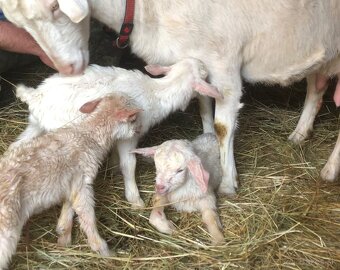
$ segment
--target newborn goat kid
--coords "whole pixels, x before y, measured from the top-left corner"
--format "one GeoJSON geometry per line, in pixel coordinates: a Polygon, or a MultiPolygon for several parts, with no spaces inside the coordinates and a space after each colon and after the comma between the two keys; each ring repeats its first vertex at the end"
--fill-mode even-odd
{"type": "Polygon", "coordinates": [[[125,195],[128,201],[135,206],[145,206],[139,194],[135,179],[136,156],[130,153],[137,145],[139,138],[147,132],[150,128],[164,119],[171,113],[179,109],[184,110],[197,92],[214,97],[222,97],[216,89],[204,81],[209,74],[202,62],[193,58],[187,58],[170,67],[165,67],[153,65],[146,67],[147,71],[155,75],[167,74],[164,78],[154,79],[137,71],[133,71],[112,67],[102,67],[93,65],[87,69],[83,75],[72,77],[67,77],[57,74],[47,79],[36,89],[19,86],[17,90],[17,96],[29,105],[30,114],[28,127],[19,137],[18,143],[38,135],[45,131],[53,130],[73,122],[79,122],[82,116],[77,109],[87,101],[102,97],[111,93],[127,96],[143,110],[136,119],[136,125],[140,127],[137,134],[131,138],[123,138],[117,142],[121,168],[125,184],[125,195]]]}
{"type": "Polygon", "coordinates": [[[95,216],[92,183],[97,173],[99,165],[106,155],[114,140],[118,138],[132,136],[134,132],[133,125],[128,123],[136,118],[137,109],[127,107],[127,101],[120,97],[111,96],[84,104],[79,110],[85,113],[91,113],[82,123],[58,130],[33,139],[7,151],[0,161],[0,269],[4,269],[15,252],[22,228],[31,215],[64,201],[62,211],[58,222],[57,231],[59,235],[58,244],[63,245],[70,244],[73,216],[75,211],[79,218],[80,225],[86,234],[91,248],[103,255],[110,255],[107,244],[100,236],[97,230],[95,216]],[[123,126],[122,122],[126,122],[123,126]]]}
{"type": "Polygon", "coordinates": [[[216,210],[216,197],[214,192],[217,190],[220,184],[222,175],[222,169],[220,163],[219,147],[215,134],[207,133],[198,137],[192,142],[185,140],[169,140],[158,146],[147,148],[142,148],[134,150],[135,153],[154,157],[157,175],[156,178],[156,194],[154,197],[154,207],[151,213],[149,221],[154,226],[161,232],[171,234],[174,230],[172,223],[166,219],[164,212],[164,205],[170,203],[179,211],[189,212],[198,211],[202,212],[202,218],[212,238],[212,244],[220,244],[224,242],[224,237],[221,231],[221,223],[216,210]]]}

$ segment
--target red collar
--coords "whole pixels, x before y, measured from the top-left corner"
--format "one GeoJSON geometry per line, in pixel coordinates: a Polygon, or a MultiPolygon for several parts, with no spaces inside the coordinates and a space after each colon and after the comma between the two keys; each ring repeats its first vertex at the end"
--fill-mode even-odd
{"type": "Polygon", "coordinates": [[[122,25],[121,28],[119,35],[115,41],[115,46],[122,49],[127,47],[129,44],[129,36],[131,33],[133,29],[133,24],[135,5],[135,0],[126,0],[126,7],[124,20],[122,25]]]}

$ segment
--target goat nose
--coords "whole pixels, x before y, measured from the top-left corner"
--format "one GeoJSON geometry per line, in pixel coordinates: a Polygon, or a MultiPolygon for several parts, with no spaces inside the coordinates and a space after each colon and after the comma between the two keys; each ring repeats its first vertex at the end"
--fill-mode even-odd
{"type": "Polygon", "coordinates": [[[72,75],[74,72],[74,68],[73,64],[68,65],[64,66],[63,66],[59,68],[58,69],[61,74],[68,75],[72,75]]]}
{"type": "Polygon", "coordinates": [[[159,193],[163,193],[165,189],[165,186],[161,184],[156,184],[156,192],[159,193]]]}

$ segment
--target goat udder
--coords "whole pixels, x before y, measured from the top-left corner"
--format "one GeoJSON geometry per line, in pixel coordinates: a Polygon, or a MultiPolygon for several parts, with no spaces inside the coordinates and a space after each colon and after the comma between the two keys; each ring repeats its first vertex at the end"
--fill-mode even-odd
{"type": "Polygon", "coordinates": [[[335,91],[334,96],[333,98],[336,105],[338,108],[340,105],[340,85],[339,78],[338,80],[335,91]]]}

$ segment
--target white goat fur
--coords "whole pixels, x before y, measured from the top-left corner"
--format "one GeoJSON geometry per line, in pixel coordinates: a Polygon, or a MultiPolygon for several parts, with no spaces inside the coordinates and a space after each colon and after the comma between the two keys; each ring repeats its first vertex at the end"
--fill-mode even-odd
{"type": "Polygon", "coordinates": [[[136,123],[139,127],[138,133],[131,138],[122,139],[117,142],[117,146],[120,159],[120,163],[125,183],[125,193],[127,200],[136,206],[144,207],[144,203],[140,197],[135,179],[136,157],[129,152],[136,148],[139,138],[147,132],[151,127],[165,118],[171,113],[179,109],[184,110],[195,95],[195,89],[203,94],[209,94],[216,97],[220,97],[218,91],[204,81],[207,75],[205,67],[201,61],[189,57],[170,67],[151,66],[145,67],[151,72],[156,74],[167,73],[165,77],[158,79],[154,79],[137,71],[129,71],[121,68],[109,67],[91,66],[86,70],[84,75],[72,77],[65,77],[57,73],[46,80],[36,89],[19,86],[17,90],[17,96],[29,105],[29,124],[25,131],[20,135],[15,145],[40,134],[45,131],[50,131],[68,124],[68,123],[81,121],[82,115],[78,109],[83,103],[112,93],[121,94],[128,97],[143,110],[138,117],[136,123]]]}
{"type": "Polygon", "coordinates": [[[150,223],[163,233],[172,233],[175,227],[167,220],[163,210],[165,204],[170,204],[178,210],[187,212],[200,211],[204,222],[207,226],[208,230],[212,237],[213,244],[219,244],[225,241],[221,230],[221,224],[218,216],[216,212],[216,198],[215,193],[220,185],[222,174],[218,142],[215,135],[211,133],[201,135],[191,142],[187,140],[170,140],[151,148],[144,148],[136,149],[135,152],[148,156],[153,156],[157,173],[156,178],[156,194],[154,198],[154,206],[149,219],[150,223]]]}
{"type": "MultiPolygon", "coordinates": [[[[340,13],[340,1],[336,0],[321,1],[317,0],[199,0],[192,1],[182,0],[163,1],[157,0],[136,0],[134,27],[130,40],[132,51],[149,63],[168,65],[188,56],[200,59],[207,65],[211,78],[211,83],[219,88],[226,98],[217,102],[215,112],[215,126],[219,136],[223,177],[221,188],[226,193],[234,193],[237,186],[237,175],[234,158],[233,141],[242,90],[242,77],[249,82],[279,83],[285,85],[308,76],[313,76],[317,73],[329,76],[339,73],[340,31],[339,19],[340,13]]],[[[70,73],[79,73],[88,60],[87,47],[89,31],[89,20],[87,15],[92,16],[119,32],[125,12],[126,0],[58,0],[61,10],[51,12],[51,8],[57,0],[0,0],[0,5],[8,19],[30,32],[54,62],[61,72],[70,73]],[[67,6],[78,4],[80,8],[72,12],[67,6]],[[63,36],[69,36],[66,42],[63,36]]],[[[202,110],[205,114],[204,131],[212,130],[212,112],[208,101],[201,100],[202,110]]],[[[306,129],[301,124],[291,137],[292,141],[301,141],[311,124],[306,129]]],[[[313,102],[310,107],[317,107],[317,103],[313,102]]],[[[313,121],[314,115],[308,121],[313,121]]]]}
{"type": "Polygon", "coordinates": [[[0,269],[4,269],[7,265],[15,251],[23,226],[30,216],[63,201],[64,203],[56,231],[59,235],[58,244],[63,245],[71,244],[71,233],[74,210],[79,218],[80,225],[86,234],[91,248],[103,255],[110,255],[106,242],[98,234],[94,210],[94,202],[92,184],[96,176],[99,166],[109,150],[114,140],[133,136],[135,127],[127,122],[134,120],[137,109],[129,107],[127,101],[121,97],[105,97],[100,101],[96,111],[87,116],[82,123],[72,125],[38,137],[10,149],[5,153],[0,162],[0,269]]]}

